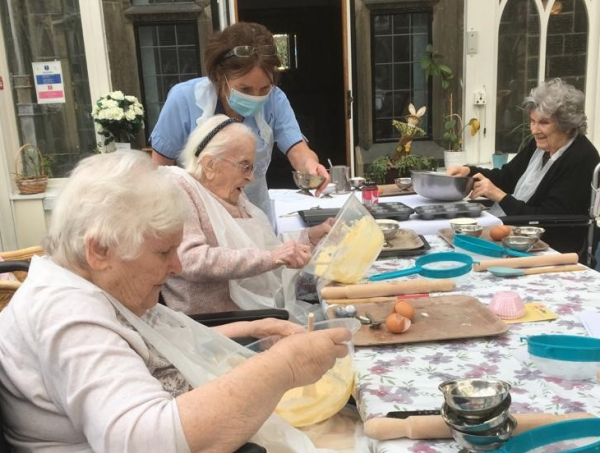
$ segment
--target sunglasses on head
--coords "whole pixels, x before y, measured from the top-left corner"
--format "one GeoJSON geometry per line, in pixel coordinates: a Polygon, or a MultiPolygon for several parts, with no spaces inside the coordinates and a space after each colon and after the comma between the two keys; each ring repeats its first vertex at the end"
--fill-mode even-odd
{"type": "Polygon", "coordinates": [[[277,50],[275,45],[261,45],[257,46],[237,46],[232,49],[226,53],[223,58],[228,58],[232,56],[241,57],[243,58],[252,56],[254,54],[265,56],[273,56],[277,55],[277,50]]]}

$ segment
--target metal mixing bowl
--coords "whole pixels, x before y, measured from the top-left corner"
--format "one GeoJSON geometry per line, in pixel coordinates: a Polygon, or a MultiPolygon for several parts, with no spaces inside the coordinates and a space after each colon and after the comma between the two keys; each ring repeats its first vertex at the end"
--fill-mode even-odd
{"type": "Polygon", "coordinates": [[[508,395],[511,387],[508,383],[500,380],[469,378],[453,380],[443,382],[438,388],[444,395],[446,404],[460,415],[467,418],[475,418],[479,419],[495,411],[497,407],[503,402],[508,395]]]}
{"type": "Polygon", "coordinates": [[[460,225],[452,224],[452,227],[455,234],[463,234],[474,237],[480,237],[483,230],[483,226],[477,225],[460,225]]]}
{"type": "Polygon", "coordinates": [[[540,227],[525,226],[521,227],[512,227],[512,233],[517,236],[533,237],[539,240],[541,236],[545,231],[545,229],[540,227]]]}
{"type": "Polygon", "coordinates": [[[424,197],[436,200],[447,201],[457,201],[463,199],[471,192],[474,183],[473,178],[469,177],[450,176],[442,173],[430,171],[411,171],[413,187],[416,193],[424,197]]]}
{"type": "Polygon", "coordinates": [[[389,219],[375,219],[376,222],[380,228],[384,236],[385,243],[383,247],[390,247],[391,245],[389,241],[394,238],[396,234],[399,229],[400,225],[398,221],[389,219]]]}
{"type": "Polygon", "coordinates": [[[504,247],[514,250],[522,252],[528,252],[538,240],[536,237],[532,237],[511,235],[506,237],[502,239],[502,243],[504,247]]]}
{"type": "Polygon", "coordinates": [[[509,440],[517,425],[516,419],[509,414],[506,422],[497,430],[489,433],[483,434],[466,433],[451,427],[450,428],[454,439],[463,447],[464,447],[470,451],[487,451],[496,450],[502,447],[503,444],[509,440]]]}
{"type": "Polygon", "coordinates": [[[408,188],[412,185],[412,179],[409,177],[403,177],[401,178],[395,178],[394,180],[395,184],[399,187],[400,190],[404,190],[408,188]]]}
{"type": "Polygon", "coordinates": [[[315,174],[304,173],[296,171],[293,171],[293,178],[296,185],[301,189],[305,190],[318,188],[322,184],[325,179],[323,176],[315,174]]]}
{"type": "Polygon", "coordinates": [[[498,406],[494,412],[489,415],[484,419],[476,420],[463,417],[453,410],[446,404],[443,405],[440,412],[442,417],[447,424],[453,428],[465,433],[471,433],[486,434],[499,429],[504,425],[509,415],[509,408],[512,400],[509,393],[504,401],[498,406]]]}
{"type": "Polygon", "coordinates": [[[351,187],[355,189],[357,189],[363,186],[365,182],[366,181],[364,177],[353,177],[348,179],[351,187]]]}

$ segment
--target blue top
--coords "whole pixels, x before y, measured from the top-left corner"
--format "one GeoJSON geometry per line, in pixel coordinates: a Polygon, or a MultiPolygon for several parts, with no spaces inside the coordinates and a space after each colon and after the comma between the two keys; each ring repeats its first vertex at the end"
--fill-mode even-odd
{"type": "MultiPolygon", "coordinates": [[[[212,108],[212,114],[215,113],[216,106],[213,101],[205,96],[201,96],[197,100],[198,87],[202,84],[210,83],[209,94],[216,99],[216,91],[213,84],[209,82],[207,77],[189,80],[175,85],[170,91],[166,101],[160,113],[157,123],[152,132],[150,139],[153,149],[165,157],[176,160],[184,146],[190,133],[196,126],[196,120],[202,116],[206,108],[212,108]]],[[[304,139],[292,108],[284,92],[277,87],[273,87],[268,99],[263,108],[264,117],[273,132],[274,140],[286,155],[291,147],[304,139]]],[[[242,121],[255,132],[258,139],[257,148],[261,148],[264,144],[255,118],[249,116],[242,121]]]]}

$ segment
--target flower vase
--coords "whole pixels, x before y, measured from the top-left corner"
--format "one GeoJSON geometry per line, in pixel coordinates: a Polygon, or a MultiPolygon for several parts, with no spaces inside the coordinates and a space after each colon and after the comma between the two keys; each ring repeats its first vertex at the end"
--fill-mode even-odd
{"type": "Polygon", "coordinates": [[[466,165],[466,151],[450,151],[446,150],[444,153],[444,164],[446,169],[453,165],[460,165],[458,166],[466,165]]]}

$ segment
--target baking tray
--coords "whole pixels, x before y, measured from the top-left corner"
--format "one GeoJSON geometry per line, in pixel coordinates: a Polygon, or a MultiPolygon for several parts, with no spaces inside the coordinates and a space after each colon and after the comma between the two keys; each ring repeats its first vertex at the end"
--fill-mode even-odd
{"type": "Polygon", "coordinates": [[[418,214],[419,218],[423,220],[430,220],[444,218],[452,219],[458,217],[479,217],[485,208],[481,203],[472,203],[464,202],[462,203],[452,203],[437,205],[425,205],[414,208],[415,213],[418,214]]]}
{"type": "MultiPolygon", "coordinates": [[[[454,233],[452,228],[444,228],[439,230],[438,229],[438,234],[447,242],[452,246],[454,246],[453,241],[454,233]]],[[[529,252],[538,252],[545,251],[549,249],[549,245],[542,240],[538,240],[533,246],[529,252]]],[[[493,227],[484,227],[481,234],[480,238],[491,241],[499,245],[502,245],[501,241],[493,241],[490,236],[490,231],[493,227]]]]}
{"type": "MultiPolygon", "coordinates": [[[[364,206],[375,219],[393,219],[401,221],[406,221],[414,211],[414,209],[400,202],[388,202],[384,203],[379,203],[373,206],[364,206]]],[[[313,226],[321,223],[331,217],[335,217],[341,208],[326,208],[324,209],[316,209],[302,210],[298,211],[299,216],[307,226],[313,226]]]]}
{"type": "Polygon", "coordinates": [[[423,235],[419,235],[412,230],[406,229],[400,229],[396,232],[396,236],[389,241],[392,246],[383,248],[377,259],[400,256],[413,256],[423,254],[432,248],[423,235]]]}
{"type": "MultiPolygon", "coordinates": [[[[411,327],[405,332],[401,334],[394,334],[388,331],[384,323],[376,330],[367,325],[362,325],[358,332],[354,335],[353,340],[355,346],[366,346],[396,344],[402,344],[493,336],[500,335],[508,330],[508,325],[497,317],[483,304],[477,299],[469,296],[461,295],[450,295],[435,297],[423,297],[410,300],[405,298],[415,309],[415,315],[411,327]]],[[[395,301],[390,302],[356,304],[357,314],[364,316],[367,312],[373,320],[384,320],[392,311],[395,301]]],[[[330,308],[327,312],[327,318],[335,318],[335,310],[330,308]]]]}

